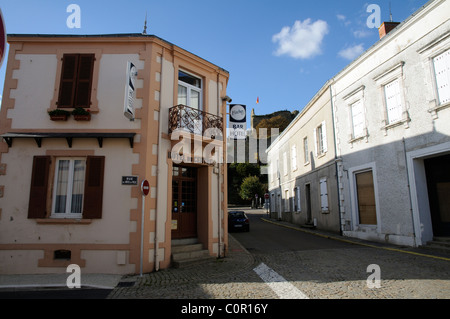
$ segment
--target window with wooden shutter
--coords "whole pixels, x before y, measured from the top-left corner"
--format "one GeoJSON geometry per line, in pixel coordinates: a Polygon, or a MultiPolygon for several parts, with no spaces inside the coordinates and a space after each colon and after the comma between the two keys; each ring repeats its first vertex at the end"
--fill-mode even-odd
{"type": "Polygon", "coordinates": [[[83,210],[83,218],[92,219],[100,219],[102,216],[103,190],[104,169],[105,157],[90,156],[87,157],[86,166],[85,191],[83,210]]]}
{"type": "Polygon", "coordinates": [[[63,58],[61,79],[59,92],[58,105],[59,108],[73,108],[78,107],[89,108],[91,103],[91,95],[93,71],[95,56],[94,54],[65,54],[63,58]]]}
{"type": "Polygon", "coordinates": [[[45,218],[47,214],[47,196],[49,176],[49,170],[51,159],[49,156],[35,156],[33,160],[33,165],[31,181],[30,194],[29,201],[28,218],[45,218]]]}

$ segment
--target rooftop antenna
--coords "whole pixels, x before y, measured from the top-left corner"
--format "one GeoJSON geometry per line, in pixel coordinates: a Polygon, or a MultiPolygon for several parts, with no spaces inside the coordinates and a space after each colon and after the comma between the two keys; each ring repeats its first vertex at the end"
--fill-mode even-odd
{"type": "Polygon", "coordinates": [[[147,33],[147,12],[146,10],[145,22],[144,26],[144,30],[143,30],[142,34],[146,35],[147,33]]]}
{"type": "Polygon", "coordinates": [[[390,18],[390,22],[393,22],[393,19],[391,6],[391,2],[389,2],[389,10],[390,18]]]}

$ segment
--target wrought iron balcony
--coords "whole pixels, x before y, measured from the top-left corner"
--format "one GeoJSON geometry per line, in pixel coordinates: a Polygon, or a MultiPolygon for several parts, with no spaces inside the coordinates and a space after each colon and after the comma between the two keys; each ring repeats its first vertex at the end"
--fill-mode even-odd
{"type": "MultiPolygon", "coordinates": [[[[177,129],[182,130],[198,135],[204,136],[205,132],[209,129],[218,129],[222,135],[224,133],[222,132],[223,126],[223,121],[222,117],[205,112],[183,105],[178,105],[169,109],[169,135],[177,129]]],[[[217,135],[217,133],[212,133],[212,135],[217,135]]]]}

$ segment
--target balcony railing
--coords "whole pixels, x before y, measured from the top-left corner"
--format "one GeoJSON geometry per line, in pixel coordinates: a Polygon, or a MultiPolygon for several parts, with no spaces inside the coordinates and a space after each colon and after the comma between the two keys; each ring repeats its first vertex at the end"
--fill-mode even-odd
{"type": "MultiPolygon", "coordinates": [[[[182,130],[198,135],[204,136],[206,130],[211,129],[218,129],[221,134],[223,134],[222,130],[223,128],[223,121],[222,117],[205,112],[183,105],[178,105],[169,109],[169,135],[177,129],[182,130]]],[[[212,134],[213,135],[217,136],[217,133],[212,133],[218,130],[211,130],[212,134]]]]}

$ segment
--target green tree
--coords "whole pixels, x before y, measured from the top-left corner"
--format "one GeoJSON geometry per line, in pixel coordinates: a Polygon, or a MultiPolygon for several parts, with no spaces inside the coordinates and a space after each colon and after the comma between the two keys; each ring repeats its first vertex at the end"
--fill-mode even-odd
{"type": "Polygon", "coordinates": [[[244,179],[241,185],[240,194],[241,198],[245,200],[250,200],[254,198],[255,198],[255,194],[257,194],[259,198],[263,196],[264,192],[264,188],[262,183],[260,182],[259,177],[255,176],[249,176],[244,179]]]}

